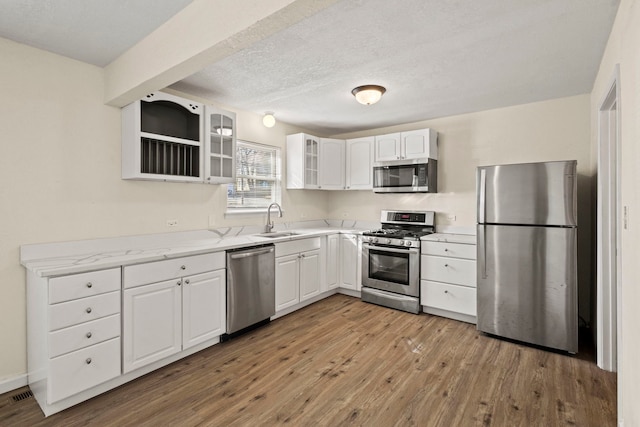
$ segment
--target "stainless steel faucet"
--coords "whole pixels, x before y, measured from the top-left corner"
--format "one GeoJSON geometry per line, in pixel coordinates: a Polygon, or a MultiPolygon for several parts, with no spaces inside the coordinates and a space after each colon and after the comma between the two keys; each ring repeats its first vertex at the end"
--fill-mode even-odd
{"type": "Polygon", "coordinates": [[[268,233],[272,232],[272,230],[274,226],[273,222],[271,222],[270,216],[271,208],[275,205],[278,209],[278,217],[282,217],[282,212],[281,208],[279,204],[274,202],[270,204],[267,210],[267,222],[265,228],[265,232],[268,233]]]}

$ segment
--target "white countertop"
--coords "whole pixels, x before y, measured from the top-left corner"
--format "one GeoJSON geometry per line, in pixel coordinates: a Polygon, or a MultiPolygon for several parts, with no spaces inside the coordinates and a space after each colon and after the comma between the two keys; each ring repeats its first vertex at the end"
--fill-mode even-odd
{"type": "Polygon", "coordinates": [[[426,241],[432,241],[453,243],[468,244],[476,244],[476,235],[462,234],[436,233],[421,237],[421,240],[426,241]]]}
{"type": "Polygon", "coordinates": [[[147,262],[221,251],[235,248],[294,240],[337,233],[359,233],[363,230],[334,227],[278,230],[273,232],[285,231],[297,233],[295,235],[272,238],[263,237],[258,234],[234,235],[224,235],[215,230],[202,230],[137,236],[27,245],[21,246],[21,264],[28,270],[42,277],[65,275],[147,262]]]}

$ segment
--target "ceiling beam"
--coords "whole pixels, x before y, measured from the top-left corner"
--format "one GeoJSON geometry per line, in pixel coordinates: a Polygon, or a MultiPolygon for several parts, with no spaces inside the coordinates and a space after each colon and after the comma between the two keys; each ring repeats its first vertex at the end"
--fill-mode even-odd
{"type": "Polygon", "coordinates": [[[148,93],[168,86],[199,71],[208,65],[247,47],[313,15],[339,0],[194,0],[191,4],[105,67],[105,104],[121,107],[141,98],[148,93]]]}

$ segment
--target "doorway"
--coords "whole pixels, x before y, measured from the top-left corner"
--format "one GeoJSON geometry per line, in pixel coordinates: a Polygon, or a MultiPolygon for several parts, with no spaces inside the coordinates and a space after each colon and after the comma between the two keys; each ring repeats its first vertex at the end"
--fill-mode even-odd
{"type": "Polygon", "coordinates": [[[597,327],[596,332],[597,364],[602,370],[617,371],[618,345],[618,320],[620,293],[619,279],[620,275],[620,226],[619,222],[620,204],[620,100],[619,65],[616,66],[612,80],[598,110],[598,151],[597,192],[597,286],[596,313],[597,327]]]}

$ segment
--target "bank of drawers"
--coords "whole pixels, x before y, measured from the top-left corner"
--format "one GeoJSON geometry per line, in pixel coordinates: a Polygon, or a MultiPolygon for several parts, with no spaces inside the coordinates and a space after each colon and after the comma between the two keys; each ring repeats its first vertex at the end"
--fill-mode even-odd
{"type": "Polygon", "coordinates": [[[421,247],[421,305],[438,310],[476,317],[476,246],[472,244],[432,241],[423,241],[421,247]]]}
{"type": "Polygon", "coordinates": [[[48,319],[49,330],[48,337],[49,375],[47,400],[51,403],[58,401],[120,375],[121,287],[121,272],[120,268],[65,276],[50,279],[48,285],[49,296],[48,319]]]}

